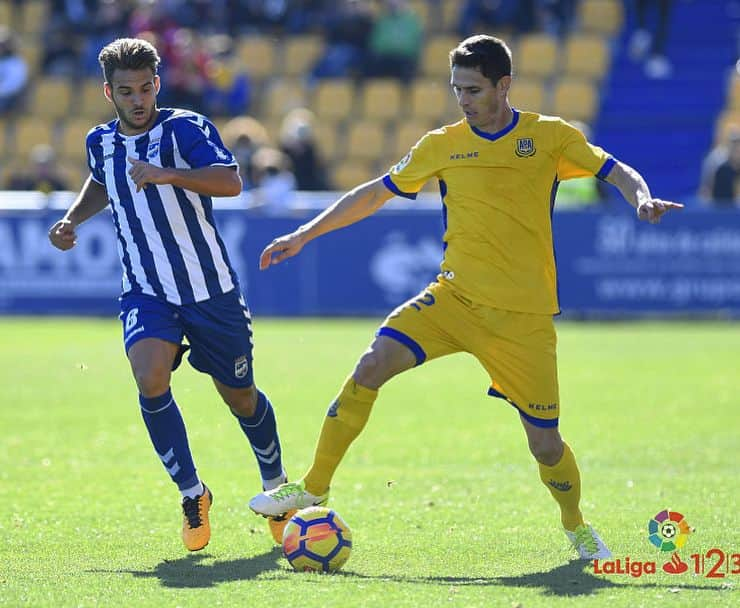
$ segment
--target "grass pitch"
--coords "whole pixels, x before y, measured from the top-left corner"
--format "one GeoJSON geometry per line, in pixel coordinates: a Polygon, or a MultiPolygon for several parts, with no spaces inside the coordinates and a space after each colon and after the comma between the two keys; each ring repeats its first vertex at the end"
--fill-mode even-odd
{"type": "MultiPolygon", "coordinates": [[[[212,543],[204,551],[189,555],[181,545],[179,497],[150,447],[123,352],[117,321],[50,319],[0,319],[0,606],[341,606],[549,606],[736,606],[740,544],[737,473],[740,384],[740,333],[737,326],[711,323],[559,324],[562,431],[577,455],[583,478],[583,509],[621,561],[656,561],[658,573],[640,576],[595,574],[592,565],[574,561],[559,527],[557,508],[540,481],[515,412],[503,402],[486,396],[487,375],[470,356],[459,355],[428,363],[385,386],[366,430],[350,450],[334,481],[331,504],[353,528],[354,550],[344,570],[335,576],[294,573],[273,545],[265,524],[245,507],[260,481],[248,444],[207,378],[185,366],[174,375],[173,389],[187,423],[196,465],[215,494],[212,543]],[[681,512],[696,530],[679,556],[691,567],[688,573],[670,576],[660,569],[671,553],[660,554],[647,540],[647,521],[665,507],[681,512]],[[714,548],[730,556],[728,571],[722,578],[705,577],[719,557],[714,548]]],[[[294,478],[308,466],[324,411],[377,326],[373,321],[284,321],[256,319],[256,380],[276,405],[286,465],[294,478]]]]}

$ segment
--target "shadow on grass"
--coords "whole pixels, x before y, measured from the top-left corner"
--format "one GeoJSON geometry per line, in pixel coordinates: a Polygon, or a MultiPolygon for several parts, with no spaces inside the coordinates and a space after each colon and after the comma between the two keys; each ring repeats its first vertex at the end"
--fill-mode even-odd
{"type": "Polygon", "coordinates": [[[253,579],[266,571],[279,569],[278,561],[282,554],[279,547],[275,547],[270,552],[247,558],[218,561],[204,564],[200,562],[212,556],[206,553],[192,554],[182,558],[173,560],[164,560],[151,570],[125,570],[105,571],[120,574],[130,574],[137,578],[157,578],[162,586],[174,588],[207,588],[226,582],[253,579]]]}
{"type": "Polygon", "coordinates": [[[726,592],[726,589],[716,586],[705,586],[686,584],[678,576],[673,584],[648,582],[641,582],[629,576],[620,578],[616,583],[612,577],[598,576],[587,570],[591,565],[587,562],[574,560],[546,572],[536,572],[509,577],[447,577],[443,576],[431,577],[369,576],[349,571],[340,571],[335,575],[344,577],[410,583],[447,585],[464,587],[469,586],[497,586],[517,588],[539,588],[547,596],[571,597],[595,594],[604,589],[616,589],[620,588],[697,590],[712,592],[726,592]]]}

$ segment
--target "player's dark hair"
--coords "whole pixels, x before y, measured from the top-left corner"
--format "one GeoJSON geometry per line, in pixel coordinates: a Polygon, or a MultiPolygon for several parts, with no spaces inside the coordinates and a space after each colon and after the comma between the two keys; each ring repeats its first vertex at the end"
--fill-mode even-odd
{"type": "Polygon", "coordinates": [[[106,82],[111,83],[115,69],[131,70],[150,69],[155,76],[161,59],[152,43],[145,40],[136,38],[119,38],[105,46],[99,54],[98,59],[103,71],[106,82]]]}
{"type": "Polygon", "coordinates": [[[449,53],[450,68],[455,67],[474,68],[478,70],[495,85],[502,76],[512,76],[512,56],[511,51],[504,41],[493,36],[481,34],[472,36],[464,40],[449,53]]]}

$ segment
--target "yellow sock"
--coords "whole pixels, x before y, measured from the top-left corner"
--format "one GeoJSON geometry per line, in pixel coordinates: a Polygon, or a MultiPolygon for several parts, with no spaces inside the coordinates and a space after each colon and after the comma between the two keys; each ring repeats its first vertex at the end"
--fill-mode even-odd
{"type": "Polygon", "coordinates": [[[566,530],[573,531],[584,522],[579,506],[581,489],[580,476],[579,470],[573,453],[568,445],[564,443],[564,452],[559,462],[551,467],[539,463],[540,478],[560,506],[561,512],[561,523],[566,530]]]}
{"type": "Polygon", "coordinates": [[[345,382],[339,394],[330,407],[323,424],[315,452],[314,460],[310,469],[304,477],[307,492],[317,495],[324,494],[328,489],[336,469],[350,445],[363,429],[368,419],[378,391],[361,386],[350,376],[345,382]]]}

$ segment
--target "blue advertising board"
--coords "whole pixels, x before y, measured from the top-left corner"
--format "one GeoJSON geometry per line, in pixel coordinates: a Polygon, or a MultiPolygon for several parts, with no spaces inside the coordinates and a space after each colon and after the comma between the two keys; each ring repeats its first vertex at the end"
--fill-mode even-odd
{"type": "MultiPolygon", "coordinates": [[[[657,226],[638,222],[627,207],[623,213],[588,211],[555,213],[553,220],[561,306],[565,315],[720,314],[740,314],[740,213],[686,211],[667,217],[657,226]]],[[[442,221],[438,209],[382,211],[356,225],[334,232],[308,244],[298,256],[261,273],[258,268],[259,252],[276,236],[290,231],[315,214],[314,210],[294,217],[267,217],[243,210],[223,209],[216,211],[216,219],[251,308],[257,315],[383,315],[435,278],[441,257],[442,221]]],[[[116,314],[121,275],[115,238],[109,214],[105,211],[80,227],[77,246],[68,252],[59,252],[47,242],[47,229],[61,214],[60,210],[0,210],[0,312],[16,314],[116,314]]]]}

